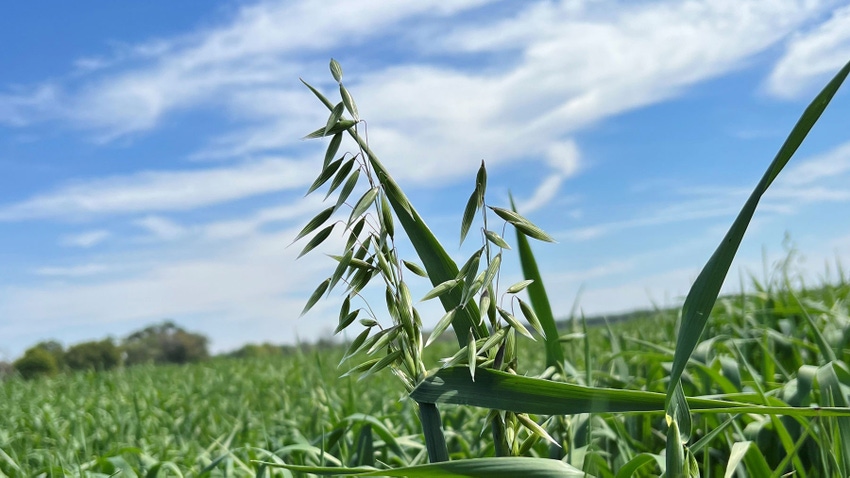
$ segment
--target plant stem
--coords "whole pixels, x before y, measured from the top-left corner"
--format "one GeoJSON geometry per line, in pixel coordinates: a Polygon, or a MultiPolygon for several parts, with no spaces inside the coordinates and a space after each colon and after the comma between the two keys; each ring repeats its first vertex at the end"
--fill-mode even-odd
{"type": "Polygon", "coordinates": [[[449,461],[448,452],[439,411],[434,403],[419,402],[419,413],[430,463],[449,461]]]}

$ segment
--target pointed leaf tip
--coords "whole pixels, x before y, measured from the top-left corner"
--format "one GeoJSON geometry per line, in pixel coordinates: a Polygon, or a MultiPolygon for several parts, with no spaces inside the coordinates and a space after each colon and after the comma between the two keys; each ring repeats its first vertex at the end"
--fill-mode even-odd
{"type": "Polygon", "coordinates": [[[310,297],[307,302],[300,315],[301,317],[305,314],[314,306],[324,293],[328,287],[330,283],[330,277],[321,283],[316,289],[310,297]]]}

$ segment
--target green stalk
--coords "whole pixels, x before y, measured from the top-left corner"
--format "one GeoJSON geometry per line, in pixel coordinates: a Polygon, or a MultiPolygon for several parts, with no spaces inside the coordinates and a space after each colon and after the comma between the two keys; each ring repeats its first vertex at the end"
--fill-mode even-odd
{"type": "Polygon", "coordinates": [[[418,402],[420,419],[422,425],[426,448],[431,463],[443,462],[449,460],[447,447],[442,427],[442,423],[439,411],[434,403],[418,402]]]}

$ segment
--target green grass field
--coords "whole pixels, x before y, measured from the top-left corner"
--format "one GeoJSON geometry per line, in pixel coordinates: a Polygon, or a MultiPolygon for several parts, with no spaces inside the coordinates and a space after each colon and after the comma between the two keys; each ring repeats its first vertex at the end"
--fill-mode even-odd
{"type": "MultiPolygon", "coordinates": [[[[139,366],[106,373],[74,374],[32,381],[10,380],[0,385],[0,476],[295,476],[285,469],[264,467],[259,461],[309,465],[398,467],[428,462],[415,405],[388,369],[360,382],[353,377],[339,378],[345,368],[336,368],[343,351],[337,348],[262,359],[215,359],[202,364],[182,366],[139,366]]],[[[730,398],[746,390],[796,406],[845,406],[850,389],[848,304],[850,285],[845,281],[808,291],[792,290],[780,282],[769,288],[755,282],[756,295],[720,298],[707,327],[706,340],[699,345],[683,379],[687,396],[722,394],[730,398]]],[[[747,413],[695,415],[691,448],[705,476],[722,476],[732,460],[739,459],[751,477],[777,475],[794,470],[797,476],[841,476],[846,465],[845,418],[806,417],[786,418],[747,413]]],[[[609,326],[594,325],[585,336],[580,323],[562,333],[569,383],[664,392],[672,360],[677,316],[671,310],[609,326]]],[[[549,419],[541,415],[531,417],[556,433],[567,462],[596,476],[658,476],[663,459],[667,427],[661,413],[579,414],[549,419]],[[637,466],[633,474],[615,474],[630,463],[637,466]]],[[[482,429],[488,410],[449,404],[441,407],[451,459],[495,456],[489,428],[482,429]]],[[[543,345],[528,342],[519,347],[518,370],[537,376],[545,370],[543,345]]],[[[546,442],[526,433],[515,437],[525,455],[547,457],[551,451],[546,442]]],[[[456,345],[446,340],[426,349],[432,359],[452,354],[456,345]]]]}

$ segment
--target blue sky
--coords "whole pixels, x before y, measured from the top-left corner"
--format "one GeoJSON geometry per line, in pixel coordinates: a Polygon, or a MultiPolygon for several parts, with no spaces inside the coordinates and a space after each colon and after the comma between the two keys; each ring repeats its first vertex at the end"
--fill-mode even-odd
{"type": "MultiPolygon", "coordinates": [[[[836,1],[747,0],[614,2],[610,1],[487,1],[315,2],[285,1],[88,2],[84,10],[69,2],[12,3],[0,25],[0,171],[0,358],[13,358],[38,340],[57,339],[66,344],[109,336],[119,338],[147,324],[168,318],[211,337],[213,351],[230,350],[246,342],[289,342],[327,335],[335,328],[337,299],[325,301],[300,320],[298,314],[315,285],[330,273],[334,264],[318,252],[294,261],[300,247],[286,247],[303,224],[321,209],[321,195],[303,196],[319,169],[325,144],[298,138],[324,124],[327,112],[298,81],[299,76],[330,93],[335,89],[327,67],[330,57],[338,59],[368,127],[370,143],[436,233],[460,261],[475,248],[474,239],[456,249],[461,214],[482,158],[489,167],[488,203],[506,206],[508,190],[519,200],[519,210],[557,238],[558,245],[535,245],[556,311],[565,316],[576,300],[587,315],[678,304],[809,100],[850,57],[850,4],[836,1]]],[[[759,208],[726,287],[735,291],[741,273],[764,277],[784,255],[786,234],[801,255],[794,268],[810,283],[826,274],[825,263],[850,257],[850,188],[850,95],[842,90],[759,208]]],[[[507,258],[503,273],[507,281],[518,277],[515,257],[507,258]]],[[[440,313],[429,303],[421,308],[426,322],[435,323],[440,313]]]]}

